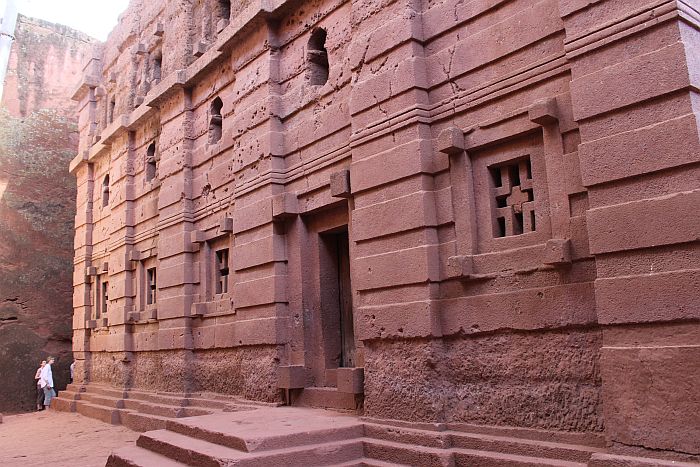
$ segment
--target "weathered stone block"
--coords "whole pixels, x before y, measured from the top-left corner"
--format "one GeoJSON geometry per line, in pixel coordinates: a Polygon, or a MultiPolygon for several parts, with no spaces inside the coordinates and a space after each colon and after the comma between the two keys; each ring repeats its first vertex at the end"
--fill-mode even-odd
{"type": "Polygon", "coordinates": [[[337,390],[342,393],[361,394],[364,392],[364,368],[338,368],[336,371],[336,378],[337,390]]]}
{"type": "Polygon", "coordinates": [[[306,369],[303,365],[291,365],[287,366],[278,366],[278,387],[285,389],[297,389],[305,387],[306,369]]]}
{"type": "Polygon", "coordinates": [[[571,241],[567,239],[550,239],[545,243],[544,250],[544,264],[555,265],[566,264],[571,262],[571,241]]]}
{"type": "Polygon", "coordinates": [[[441,131],[438,138],[437,145],[439,151],[446,154],[456,154],[465,150],[465,140],[463,131],[455,127],[451,127],[441,131]]]}
{"type": "Polygon", "coordinates": [[[331,192],[331,196],[336,197],[344,198],[348,198],[351,196],[350,175],[350,171],[346,169],[331,174],[330,182],[331,192]]]}

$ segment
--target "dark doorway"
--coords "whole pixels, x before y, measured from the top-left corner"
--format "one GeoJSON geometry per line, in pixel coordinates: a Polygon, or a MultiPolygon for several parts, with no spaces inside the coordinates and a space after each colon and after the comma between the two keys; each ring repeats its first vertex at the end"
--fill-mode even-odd
{"type": "Polygon", "coordinates": [[[320,235],[320,268],[321,316],[326,365],[326,369],[334,369],[340,367],[355,367],[355,352],[356,354],[352,305],[352,293],[350,269],[349,239],[347,226],[340,229],[325,233],[320,235]]]}

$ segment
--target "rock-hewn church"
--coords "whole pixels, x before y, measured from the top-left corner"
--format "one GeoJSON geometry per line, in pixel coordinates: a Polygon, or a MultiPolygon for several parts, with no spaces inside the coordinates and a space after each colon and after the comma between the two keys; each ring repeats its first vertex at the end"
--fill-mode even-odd
{"type": "Polygon", "coordinates": [[[600,466],[700,460],[700,268],[700,131],[700,7],[694,0],[253,0],[133,1],[106,43],[95,50],[74,97],[80,108],[80,149],[69,169],[77,178],[73,329],[78,381],[54,405],[146,431],[137,447],[111,456],[110,465],[149,465],[149,454],[196,465],[203,459],[239,459],[242,465],[275,465],[281,448],[293,453],[284,463],[363,465],[553,465],[560,460],[600,466]],[[273,432],[285,424],[267,418],[271,412],[295,414],[296,407],[330,408],[363,417],[341,417],[340,437],[313,431],[319,415],[291,419],[305,436],[251,441],[195,421],[213,410],[222,427],[226,420],[266,423],[273,432]]]}

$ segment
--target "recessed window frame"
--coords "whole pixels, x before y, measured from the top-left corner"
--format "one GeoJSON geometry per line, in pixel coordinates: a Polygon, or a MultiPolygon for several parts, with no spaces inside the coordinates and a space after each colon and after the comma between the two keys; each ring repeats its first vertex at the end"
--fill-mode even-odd
{"type": "Polygon", "coordinates": [[[321,86],[326,84],[329,78],[330,70],[329,55],[326,47],[327,37],[327,32],[325,28],[317,27],[312,32],[307,45],[306,68],[306,78],[310,85],[315,86],[321,86]]]}
{"type": "Polygon", "coordinates": [[[150,182],[157,178],[157,169],[156,142],[154,141],[149,144],[146,152],[145,165],[145,178],[146,182],[150,182]]]}
{"type": "Polygon", "coordinates": [[[215,275],[215,281],[214,285],[215,295],[227,294],[229,290],[230,266],[230,249],[226,246],[225,248],[215,249],[213,257],[215,261],[214,267],[215,275]]]}
{"type": "Polygon", "coordinates": [[[218,96],[212,100],[210,107],[209,139],[209,144],[218,144],[223,135],[223,100],[218,96]]]}
{"type": "Polygon", "coordinates": [[[146,270],[146,306],[157,304],[157,267],[153,267],[146,270]]]}
{"type": "Polygon", "coordinates": [[[110,175],[106,174],[103,179],[102,183],[101,198],[103,208],[109,206],[110,198],[110,175]]]}

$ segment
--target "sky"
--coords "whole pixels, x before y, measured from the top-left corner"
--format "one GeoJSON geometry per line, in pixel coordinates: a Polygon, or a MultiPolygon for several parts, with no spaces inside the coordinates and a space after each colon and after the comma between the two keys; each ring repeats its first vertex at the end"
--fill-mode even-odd
{"type": "Polygon", "coordinates": [[[42,19],[52,22],[62,24],[83,32],[102,41],[106,40],[109,33],[117,23],[118,16],[127,8],[129,0],[16,0],[19,12],[23,15],[42,19]]]}

